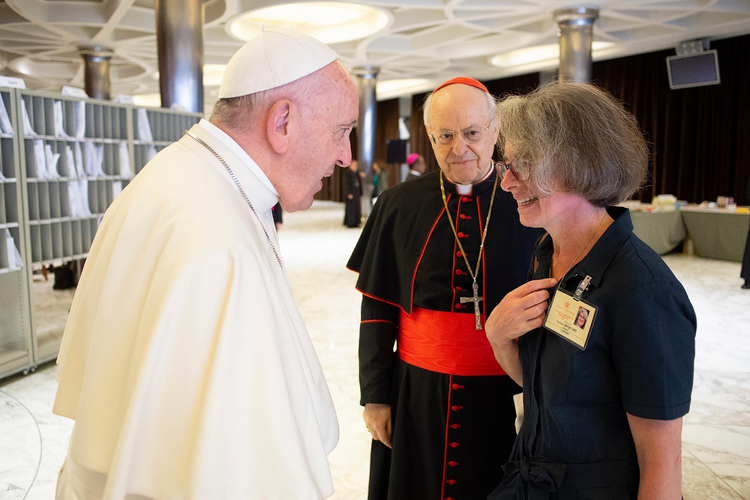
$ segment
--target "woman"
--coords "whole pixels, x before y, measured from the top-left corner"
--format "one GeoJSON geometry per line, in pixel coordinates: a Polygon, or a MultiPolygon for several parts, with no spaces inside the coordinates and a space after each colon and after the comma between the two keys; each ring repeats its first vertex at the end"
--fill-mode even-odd
{"type": "Polygon", "coordinates": [[[681,499],[681,418],[689,409],[693,377],[695,315],[685,291],[659,256],[633,234],[628,210],[613,205],[631,196],[644,181],[649,153],[634,118],[611,96],[591,85],[562,82],[541,87],[525,97],[511,96],[497,106],[501,145],[507,163],[501,165],[502,187],[516,198],[521,224],[547,230],[537,243],[530,271],[531,281],[508,294],[487,319],[486,331],[498,361],[512,378],[523,387],[525,417],[501,483],[490,499],[681,499]],[[580,306],[590,311],[585,329],[575,328],[573,318],[580,306]]]}

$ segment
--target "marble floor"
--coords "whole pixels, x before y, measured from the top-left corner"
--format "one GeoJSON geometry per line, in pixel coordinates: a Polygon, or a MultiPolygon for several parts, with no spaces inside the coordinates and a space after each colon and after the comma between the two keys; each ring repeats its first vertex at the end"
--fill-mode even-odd
{"type": "MultiPolygon", "coordinates": [[[[689,500],[750,499],[750,335],[750,291],[740,289],[739,264],[680,255],[671,255],[664,258],[686,288],[698,314],[696,374],[691,412],[685,417],[683,436],[683,465],[684,499],[689,500]]],[[[341,428],[340,444],[329,457],[336,489],[335,500],[357,500],[366,498],[369,438],[361,418],[357,380],[357,338],[360,295],[354,289],[356,275],[345,269],[344,265],[359,235],[359,230],[342,227],[343,209],[342,204],[318,202],[307,212],[286,215],[280,234],[281,246],[297,302],[323,365],[337,409],[341,428]]],[[[57,471],[65,456],[72,421],[50,413],[56,386],[54,378],[56,367],[50,362],[32,374],[0,381],[0,500],[45,500],[53,498],[57,471]]]]}

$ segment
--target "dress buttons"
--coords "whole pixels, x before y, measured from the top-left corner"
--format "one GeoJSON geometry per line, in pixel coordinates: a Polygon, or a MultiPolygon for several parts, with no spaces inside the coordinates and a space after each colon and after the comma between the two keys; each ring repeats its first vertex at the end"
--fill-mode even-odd
{"type": "Polygon", "coordinates": [[[463,274],[463,272],[459,269],[458,268],[455,272],[455,274],[459,276],[463,274]]]}
{"type": "Polygon", "coordinates": [[[462,385],[460,385],[456,383],[455,382],[452,386],[452,388],[455,390],[462,389],[465,387],[462,385]]]}
{"type": "Polygon", "coordinates": [[[463,304],[458,303],[453,306],[457,309],[460,309],[464,307],[463,304]]]}
{"type": "Polygon", "coordinates": [[[455,461],[450,461],[449,460],[448,465],[452,467],[459,465],[459,463],[455,461]]]}
{"type": "Polygon", "coordinates": [[[463,196],[462,199],[463,202],[467,202],[471,201],[471,198],[466,196],[463,196]]]}
{"type": "Polygon", "coordinates": [[[452,485],[456,483],[456,480],[452,479],[450,479],[446,481],[447,484],[452,485]]]}
{"type": "Polygon", "coordinates": [[[457,442],[453,442],[449,443],[449,446],[453,448],[457,448],[459,445],[459,443],[457,442]]]}
{"type": "Polygon", "coordinates": [[[450,408],[454,411],[460,410],[464,408],[463,406],[462,406],[455,405],[450,408]]]}
{"type": "Polygon", "coordinates": [[[462,219],[466,219],[468,218],[465,214],[461,214],[458,216],[462,219]]]}
{"type": "Polygon", "coordinates": [[[457,429],[461,427],[461,425],[459,424],[452,424],[449,426],[453,429],[457,429]]]}
{"type": "Polygon", "coordinates": [[[457,235],[459,238],[462,238],[466,236],[465,233],[461,232],[458,232],[457,235]]]}
{"type": "Polygon", "coordinates": [[[456,254],[456,256],[460,257],[462,256],[462,252],[461,251],[457,251],[456,254]]]}

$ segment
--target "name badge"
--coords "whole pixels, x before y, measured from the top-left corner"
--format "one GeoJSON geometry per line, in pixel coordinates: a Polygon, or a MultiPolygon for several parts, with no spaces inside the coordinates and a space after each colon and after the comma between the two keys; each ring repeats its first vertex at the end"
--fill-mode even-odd
{"type": "Polygon", "coordinates": [[[596,317],[597,307],[583,300],[581,296],[591,279],[588,275],[579,285],[574,296],[564,290],[558,288],[551,303],[543,327],[579,347],[581,350],[585,350],[589,339],[589,335],[596,317]]]}

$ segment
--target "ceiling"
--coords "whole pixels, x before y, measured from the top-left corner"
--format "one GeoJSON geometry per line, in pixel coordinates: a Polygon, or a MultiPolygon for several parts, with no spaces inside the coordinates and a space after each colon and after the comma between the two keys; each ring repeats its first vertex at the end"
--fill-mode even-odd
{"type": "MultiPolygon", "coordinates": [[[[578,5],[597,6],[601,12],[594,29],[594,41],[606,46],[594,52],[594,60],[605,59],[675,47],[679,42],[707,37],[715,39],[750,33],[750,0],[599,0],[578,4],[563,0],[352,0],[352,2],[379,8],[387,13],[390,23],[379,32],[362,40],[331,44],[349,68],[361,65],[376,65],[380,67],[378,83],[403,79],[422,79],[407,90],[387,92],[379,90],[379,99],[425,91],[450,78],[460,75],[486,80],[555,68],[554,59],[501,67],[494,66],[489,62],[493,56],[519,49],[557,43],[557,26],[553,19],[553,10],[578,5]]],[[[23,77],[30,89],[58,91],[62,85],[83,87],[83,66],[78,46],[98,44],[114,49],[112,63],[112,94],[146,94],[159,92],[154,0],[0,0],[0,75],[23,77]]],[[[206,11],[204,64],[224,64],[243,43],[228,33],[227,22],[239,13],[265,6],[290,2],[275,0],[206,0],[206,11]]],[[[205,87],[206,111],[210,110],[218,91],[218,86],[205,87]]]]}

